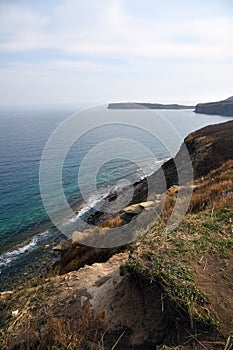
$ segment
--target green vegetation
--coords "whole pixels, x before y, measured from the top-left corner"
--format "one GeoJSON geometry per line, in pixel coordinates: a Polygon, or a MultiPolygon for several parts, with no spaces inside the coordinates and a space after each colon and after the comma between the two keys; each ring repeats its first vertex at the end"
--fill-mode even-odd
{"type": "Polygon", "coordinates": [[[137,277],[145,279],[151,284],[159,285],[161,289],[174,303],[174,304],[189,315],[191,326],[195,325],[199,329],[211,331],[220,327],[220,323],[210,309],[208,296],[201,289],[198,285],[196,277],[196,266],[198,265],[205,269],[205,265],[210,257],[217,259],[226,259],[232,257],[233,240],[232,229],[233,213],[231,209],[220,209],[214,213],[209,210],[196,214],[188,214],[173,232],[168,233],[166,230],[166,224],[165,220],[153,225],[153,227],[144,234],[137,243],[132,246],[130,258],[126,265],[127,271],[137,275],[137,277]]]}

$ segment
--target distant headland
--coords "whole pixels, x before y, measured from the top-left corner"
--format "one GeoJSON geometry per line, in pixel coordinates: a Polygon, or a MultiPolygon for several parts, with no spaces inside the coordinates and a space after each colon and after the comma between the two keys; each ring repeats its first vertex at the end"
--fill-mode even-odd
{"type": "Polygon", "coordinates": [[[153,109],[193,109],[196,107],[194,106],[190,106],[175,104],[170,104],[150,103],[141,103],[127,102],[124,102],[120,103],[109,103],[108,106],[109,109],[153,109]]]}
{"type": "Polygon", "coordinates": [[[218,115],[227,116],[232,116],[233,118],[233,96],[229,98],[228,99],[217,102],[204,103],[200,103],[195,107],[195,111],[196,113],[200,113],[214,115],[214,114],[218,115]]]}
{"type": "Polygon", "coordinates": [[[108,109],[159,109],[176,110],[180,110],[193,109],[195,113],[198,113],[212,115],[217,115],[228,116],[233,117],[233,96],[224,100],[215,102],[203,103],[199,103],[195,106],[175,104],[146,103],[144,102],[140,103],[132,102],[108,103],[108,109]]]}

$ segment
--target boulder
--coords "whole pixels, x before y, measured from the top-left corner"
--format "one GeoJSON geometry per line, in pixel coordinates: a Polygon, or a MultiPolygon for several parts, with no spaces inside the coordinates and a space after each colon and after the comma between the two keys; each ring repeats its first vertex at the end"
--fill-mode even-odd
{"type": "Polygon", "coordinates": [[[123,213],[124,212],[128,214],[137,215],[141,213],[143,209],[142,205],[141,207],[140,204],[135,204],[130,206],[129,206],[123,209],[123,213]]]}
{"type": "Polygon", "coordinates": [[[143,209],[146,209],[151,207],[155,204],[154,201],[145,201],[147,202],[142,202],[135,204],[129,206],[123,209],[123,212],[127,214],[137,215],[141,213],[143,209]]]}
{"type": "Polygon", "coordinates": [[[54,247],[53,246],[53,251],[57,252],[61,252],[65,251],[69,249],[71,245],[71,242],[67,240],[63,239],[59,244],[54,247]]]}
{"type": "Polygon", "coordinates": [[[139,203],[140,206],[144,208],[148,208],[153,207],[155,203],[153,202],[155,201],[145,201],[147,202],[143,202],[139,203]]]}

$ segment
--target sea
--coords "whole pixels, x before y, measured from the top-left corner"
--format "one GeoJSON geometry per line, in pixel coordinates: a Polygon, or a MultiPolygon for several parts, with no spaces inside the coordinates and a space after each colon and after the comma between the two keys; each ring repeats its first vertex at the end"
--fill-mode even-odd
{"type": "MultiPolygon", "coordinates": [[[[164,162],[176,153],[183,139],[191,132],[211,124],[222,123],[232,118],[213,115],[196,114],[193,110],[111,110],[105,105],[82,109],[81,105],[75,108],[67,107],[0,107],[0,291],[14,287],[35,275],[42,274],[57,258],[53,251],[53,247],[64,237],[64,233],[55,226],[42,200],[40,181],[41,160],[43,155],[45,161],[53,167],[54,162],[63,153],[61,176],[61,180],[65,198],[70,207],[75,209],[75,216],[71,218],[64,215],[62,225],[67,228],[65,233],[75,229],[79,230],[79,219],[99,203],[120,184],[127,182],[132,183],[141,179],[154,172],[164,162]],[[47,153],[45,151],[46,147],[53,139],[55,140],[47,153]],[[61,133],[70,124],[73,129],[68,132],[61,133]],[[161,121],[165,122],[161,130],[159,126],[161,121]],[[171,138],[177,133],[176,141],[171,138]],[[95,179],[95,189],[93,190],[93,179],[95,179]],[[59,142],[56,141],[56,135],[59,135],[59,142]],[[71,124],[74,119],[76,124],[71,124]],[[76,138],[72,139],[75,134],[76,138]]],[[[54,211],[61,204],[56,191],[50,194],[49,189],[58,181],[51,170],[51,176],[47,177],[48,192],[54,211]]]]}

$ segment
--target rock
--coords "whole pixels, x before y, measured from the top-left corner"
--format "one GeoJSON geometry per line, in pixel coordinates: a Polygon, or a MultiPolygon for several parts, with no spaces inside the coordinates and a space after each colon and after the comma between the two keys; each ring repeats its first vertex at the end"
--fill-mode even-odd
{"type": "Polygon", "coordinates": [[[20,310],[14,310],[16,311],[12,311],[12,317],[16,317],[18,315],[19,311],[20,310]]]}
{"type": "Polygon", "coordinates": [[[147,202],[143,202],[139,203],[140,206],[144,208],[146,208],[153,207],[155,203],[153,202],[155,201],[145,201],[147,202]]]}
{"type": "Polygon", "coordinates": [[[69,249],[71,245],[71,242],[67,240],[65,240],[63,239],[57,246],[53,247],[53,251],[61,252],[65,251],[69,249]]]}
{"type": "Polygon", "coordinates": [[[123,213],[124,212],[128,214],[137,215],[142,212],[143,208],[144,207],[140,206],[140,204],[136,204],[129,206],[123,209],[123,213]]]}
{"type": "Polygon", "coordinates": [[[142,202],[135,204],[129,206],[123,209],[122,211],[127,214],[133,215],[137,215],[141,213],[143,209],[149,208],[153,206],[155,204],[154,201],[145,201],[147,202],[142,202]]]}
{"type": "Polygon", "coordinates": [[[109,202],[116,200],[118,196],[116,191],[113,191],[113,192],[109,194],[108,199],[109,202]]]}

